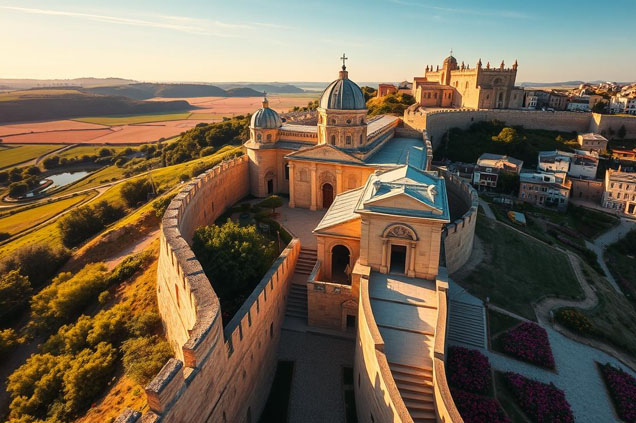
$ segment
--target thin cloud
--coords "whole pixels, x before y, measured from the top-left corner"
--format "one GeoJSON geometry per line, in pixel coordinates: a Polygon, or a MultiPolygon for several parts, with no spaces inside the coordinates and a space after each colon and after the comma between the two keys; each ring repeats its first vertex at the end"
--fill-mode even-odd
{"type": "Polygon", "coordinates": [[[434,5],[412,2],[401,0],[389,0],[389,2],[400,5],[412,7],[417,7],[444,12],[451,13],[478,16],[501,17],[507,18],[524,19],[530,18],[529,16],[519,12],[503,10],[499,11],[488,10],[466,9],[452,8],[434,5]]]}
{"type": "Polygon", "coordinates": [[[195,35],[207,35],[219,37],[230,38],[236,37],[239,35],[224,32],[214,31],[208,26],[212,26],[221,29],[249,29],[249,25],[235,24],[231,24],[218,21],[212,21],[207,25],[199,23],[199,25],[191,24],[199,20],[185,17],[167,16],[162,17],[167,21],[139,19],[97,14],[67,11],[47,9],[28,8],[11,6],[0,6],[1,9],[10,10],[30,14],[69,17],[112,24],[155,28],[172,30],[195,35]],[[171,20],[182,23],[176,23],[166,22],[171,20]],[[184,22],[191,23],[187,25],[182,24],[184,22]]]}

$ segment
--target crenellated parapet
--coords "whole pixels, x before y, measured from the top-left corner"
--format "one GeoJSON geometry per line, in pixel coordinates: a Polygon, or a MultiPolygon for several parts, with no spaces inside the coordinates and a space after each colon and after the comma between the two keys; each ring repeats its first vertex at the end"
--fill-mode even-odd
{"type": "Polygon", "coordinates": [[[191,238],[197,227],[212,223],[226,210],[249,193],[248,158],[244,156],[221,164],[189,182],[172,201],[163,217],[160,238],[161,244],[157,276],[157,299],[166,335],[176,353],[145,388],[150,411],[143,414],[130,410],[123,412],[117,421],[122,423],[145,422],[229,422],[257,418],[264,406],[276,368],[276,353],[288,290],[300,249],[300,241],[295,239],[285,248],[230,322],[224,329],[219,300],[201,266],[190,247],[191,238]]]}

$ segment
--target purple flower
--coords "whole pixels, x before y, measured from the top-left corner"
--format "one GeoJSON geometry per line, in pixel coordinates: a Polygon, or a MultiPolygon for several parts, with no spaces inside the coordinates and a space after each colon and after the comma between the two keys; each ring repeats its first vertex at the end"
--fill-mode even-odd
{"type": "Polygon", "coordinates": [[[518,404],[525,413],[536,423],[574,423],[574,418],[571,411],[570,405],[566,399],[563,391],[557,388],[552,383],[547,384],[526,378],[516,373],[508,372],[505,375],[505,379],[518,404]]]}
{"type": "Polygon", "coordinates": [[[608,363],[600,366],[604,379],[616,408],[619,415],[622,420],[628,423],[636,423],[636,379],[621,369],[616,368],[608,363]]]}
{"type": "Polygon", "coordinates": [[[504,352],[513,356],[521,360],[548,368],[553,369],[555,365],[547,333],[543,328],[534,323],[528,322],[524,322],[502,334],[502,345],[504,352]]]}

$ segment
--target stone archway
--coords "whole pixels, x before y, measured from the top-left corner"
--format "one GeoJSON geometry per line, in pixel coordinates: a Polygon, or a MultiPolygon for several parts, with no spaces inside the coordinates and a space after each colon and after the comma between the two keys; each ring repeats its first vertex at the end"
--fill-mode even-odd
{"type": "Polygon", "coordinates": [[[264,179],[264,191],[265,195],[272,195],[276,193],[277,189],[276,179],[276,175],[274,171],[270,170],[266,172],[264,179]]]}
{"type": "Polygon", "coordinates": [[[417,247],[418,235],[409,225],[395,223],[387,226],[383,232],[382,237],[383,242],[382,247],[382,263],[380,269],[381,273],[389,273],[404,274],[410,277],[415,276],[415,264],[416,256],[415,251],[417,247]]]}
{"type": "Polygon", "coordinates": [[[322,207],[326,209],[330,207],[333,202],[334,196],[334,190],[333,186],[329,183],[324,183],[322,186],[322,207]]]}
{"type": "Polygon", "coordinates": [[[350,264],[351,254],[349,248],[341,244],[334,245],[331,250],[331,281],[335,283],[350,285],[349,273],[350,275],[350,264]]]}

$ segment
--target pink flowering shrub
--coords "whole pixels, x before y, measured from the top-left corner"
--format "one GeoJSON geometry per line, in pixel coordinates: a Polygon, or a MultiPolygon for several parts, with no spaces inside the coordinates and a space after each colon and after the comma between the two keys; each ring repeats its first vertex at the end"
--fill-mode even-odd
{"type": "Polygon", "coordinates": [[[507,384],[518,404],[528,417],[535,423],[574,423],[574,418],[570,406],[563,391],[555,387],[552,383],[546,384],[527,378],[515,373],[507,372],[505,378],[507,384]]]}
{"type": "Polygon", "coordinates": [[[636,379],[621,369],[617,369],[608,363],[600,366],[604,379],[620,418],[627,423],[636,423],[636,379]]]}
{"type": "Polygon", "coordinates": [[[452,389],[452,395],[456,406],[465,423],[510,423],[509,419],[505,414],[495,399],[482,396],[456,389],[452,389]]]}
{"type": "Polygon", "coordinates": [[[551,369],[554,369],[555,365],[547,333],[543,328],[534,323],[529,322],[525,322],[509,330],[501,335],[502,347],[504,352],[524,361],[551,369]]]}
{"type": "Polygon", "coordinates": [[[451,386],[465,391],[482,394],[488,394],[491,389],[492,379],[490,363],[487,357],[482,354],[477,350],[460,347],[448,347],[447,360],[446,364],[448,381],[451,386]]]}

